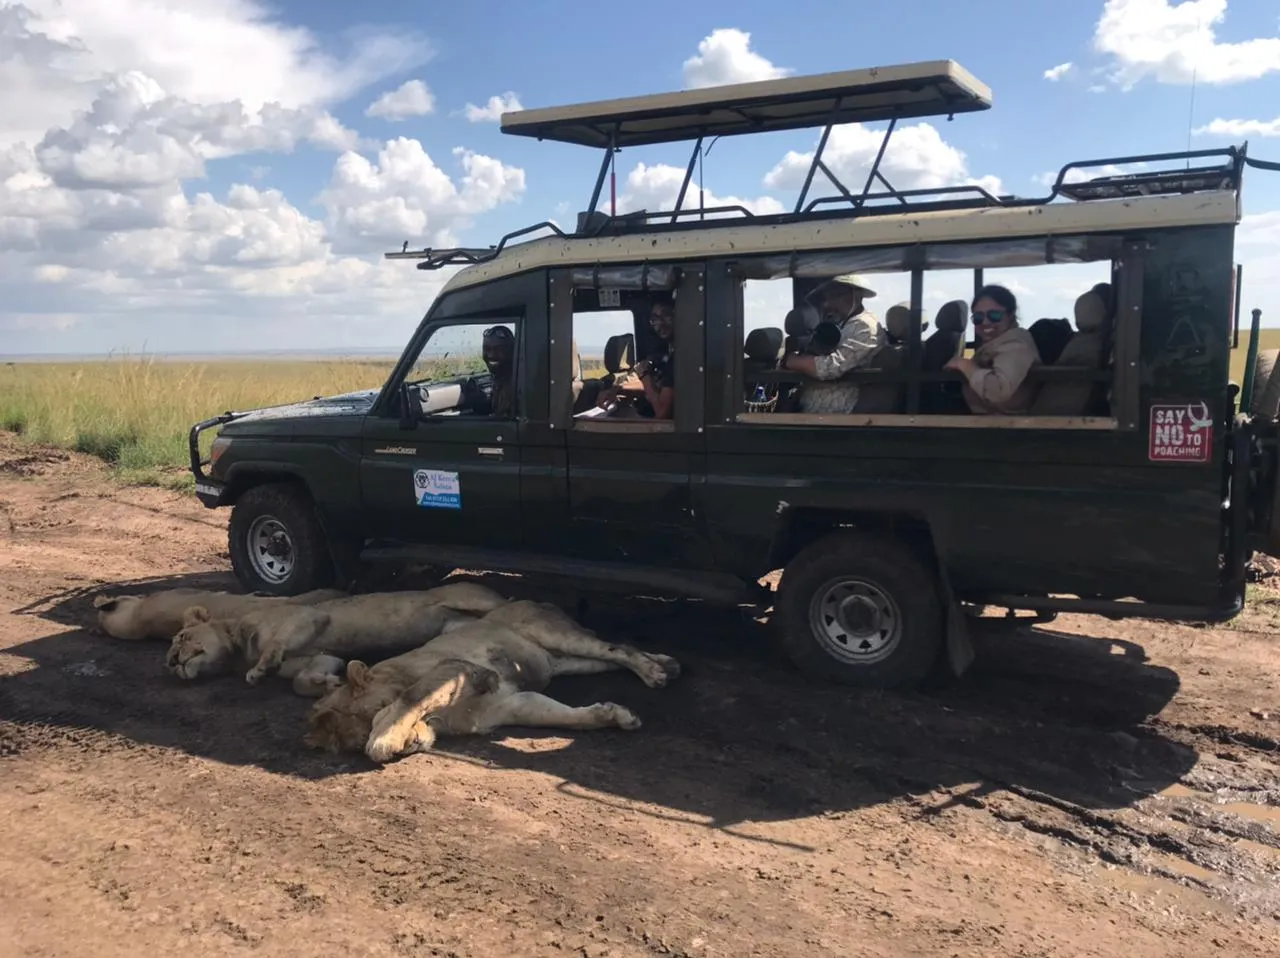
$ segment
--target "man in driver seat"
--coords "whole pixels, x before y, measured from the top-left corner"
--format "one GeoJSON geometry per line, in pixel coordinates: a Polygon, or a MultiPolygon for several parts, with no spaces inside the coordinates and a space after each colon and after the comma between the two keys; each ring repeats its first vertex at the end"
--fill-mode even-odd
{"type": "Polygon", "coordinates": [[[491,388],[489,397],[477,396],[471,406],[476,413],[502,418],[515,418],[514,355],[515,341],[513,333],[505,326],[492,326],[482,333],[482,359],[491,377],[491,388]]]}

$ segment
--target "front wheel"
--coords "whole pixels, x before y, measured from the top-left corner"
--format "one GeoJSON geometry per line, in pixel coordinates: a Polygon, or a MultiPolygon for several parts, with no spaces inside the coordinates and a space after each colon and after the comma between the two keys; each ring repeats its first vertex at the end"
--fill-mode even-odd
{"type": "Polygon", "coordinates": [[[860,687],[903,690],[917,688],[925,682],[944,648],[944,614],[936,575],[903,542],[855,533],[838,533],[821,538],[800,552],[783,570],[777,604],[784,648],[797,667],[809,677],[860,687]]]}
{"type": "Polygon", "coordinates": [[[284,596],[291,596],[332,585],[333,569],[324,534],[309,498],[296,487],[285,484],[266,484],[249,489],[235,502],[228,526],[228,545],[234,573],[247,591],[284,596]]]}

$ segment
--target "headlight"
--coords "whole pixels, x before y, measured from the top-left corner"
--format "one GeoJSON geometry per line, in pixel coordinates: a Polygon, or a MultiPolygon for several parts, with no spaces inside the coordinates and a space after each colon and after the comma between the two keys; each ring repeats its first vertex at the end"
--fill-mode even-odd
{"type": "Polygon", "coordinates": [[[223,453],[230,445],[233,440],[229,437],[225,437],[220,435],[213,440],[210,453],[209,466],[211,471],[214,470],[219,459],[223,453]]]}

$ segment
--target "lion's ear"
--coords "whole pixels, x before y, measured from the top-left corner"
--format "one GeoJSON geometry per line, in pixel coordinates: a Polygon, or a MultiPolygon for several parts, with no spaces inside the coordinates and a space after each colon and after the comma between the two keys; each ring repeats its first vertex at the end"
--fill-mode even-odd
{"type": "Polygon", "coordinates": [[[350,660],[347,665],[346,674],[347,682],[352,692],[357,693],[362,692],[369,682],[369,667],[359,660],[350,660]]]}
{"type": "Polygon", "coordinates": [[[197,605],[185,609],[183,617],[183,623],[184,627],[191,627],[198,624],[210,621],[211,616],[207,608],[197,605]]]}
{"type": "Polygon", "coordinates": [[[108,612],[114,611],[120,599],[119,597],[106,595],[99,595],[94,598],[93,603],[94,608],[108,612]]]}

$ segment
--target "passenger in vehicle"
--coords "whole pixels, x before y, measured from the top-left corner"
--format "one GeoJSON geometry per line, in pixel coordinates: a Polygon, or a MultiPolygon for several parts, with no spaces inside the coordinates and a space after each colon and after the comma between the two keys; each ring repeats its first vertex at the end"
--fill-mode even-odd
{"type": "Polygon", "coordinates": [[[500,418],[515,418],[514,364],[515,344],[514,334],[505,326],[494,326],[485,330],[482,335],[482,359],[491,377],[491,389],[488,397],[479,392],[466,405],[469,410],[482,415],[488,415],[500,418]]]}
{"type": "Polygon", "coordinates": [[[621,396],[629,392],[616,385],[601,391],[597,406],[607,410],[609,418],[630,418],[638,415],[658,419],[673,419],[674,405],[674,299],[668,294],[658,294],[650,303],[649,322],[661,345],[648,357],[635,364],[631,371],[641,382],[646,408],[642,414],[632,404],[619,402],[621,396]]]}
{"type": "Polygon", "coordinates": [[[644,386],[646,400],[651,408],[655,419],[673,419],[674,399],[674,302],[669,296],[659,296],[652,302],[650,310],[650,324],[662,345],[649,357],[636,364],[634,370],[644,386]]]}
{"type": "Polygon", "coordinates": [[[836,348],[828,355],[789,353],[782,360],[781,369],[799,373],[813,380],[800,385],[799,406],[804,413],[852,413],[860,392],[856,383],[834,381],[852,370],[869,365],[887,341],[884,329],[872,312],[864,308],[863,301],[876,295],[858,274],[845,274],[831,278],[811,292],[807,298],[817,306],[824,319],[840,327],[841,339],[836,348]]]}
{"type": "Polygon", "coordinates": [[[992,284],[983,287],[973,299],[971,316],[979,346],[973,358],[959,356],[949,361],[943,368],[958,371],[964,377],[963,392],[969,410],[975,414],[1021,415],[1028,413],[1035,393],[1034,385],[1026,380],[1027,374],[1040,360],[1035,341],[1027,330],[1017,325],[1017,304],[1015,295],[1005,287],[992,284]]]}

